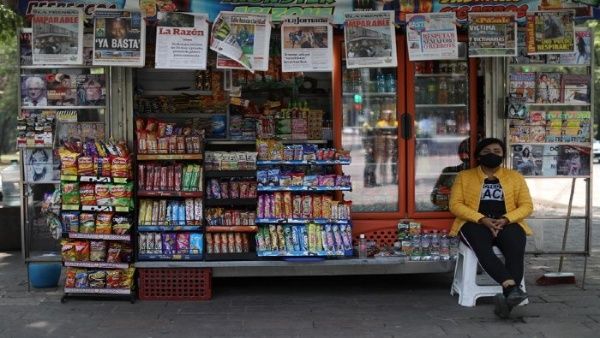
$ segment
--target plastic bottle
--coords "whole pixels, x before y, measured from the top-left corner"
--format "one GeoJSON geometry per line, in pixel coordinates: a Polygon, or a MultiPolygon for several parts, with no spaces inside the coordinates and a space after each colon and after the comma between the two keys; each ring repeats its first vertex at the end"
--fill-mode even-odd
{"type": "Polygon", "coordinates": [[[467,96],[466,85],[464,81],[456,81],[455,92],[455,96],[456,98],[454,103],[466,103],[467,101],[467,96]]]}
{"type": "Polygon", "coordinates": [[[382,93],[386,91],[386,86],[384,74],[380,71],[382,70],[378,70],[376,78],[376,83],[377,91],[378,93],[382,93]]]}
{"type": "Polygon", "coordinates": [[[364,234],[360,234],[358,246],[358,255],[359,259],[366,259],[367,257],[367,241],[364,234]]]}
{"type": "Polygon", "coordinates": [[[431,236],[431,251],[430,249],[431,255],[431,260],[435,261],[439,261],[440,259],[440,236],[436,229],[432,231],[430,238],[431,236]]]}
{"type": "Polygon", "coordinates": [[[20,206],[20,171],[18,163],[16,160],[13,160],[9,166],[5,168],[0,171],[0,180],[2,185],[3,201],[4,206],[20,206]]]}
{"type": "Polygon", "coordinates": [[[437,103],[440,104],[447,104],[448,102],[448,84],[446,80],[443,77],[439,83],[439,86],[437,98],[437,103]]]}
{"type": "Polygon", "coordinates": [[[421,260],[424,261],[430,261],[431,259],[431,236],[428,231],[425,231],[421,238],[421,260]]]}
{"type": "Polygon", "coordinates": [[[449,244],[450,246],[448,235],[446,230],[442,230],[441,236],[440,239],[440,260],[446,261],[450,259],[450,249],[449,244]]]}
{"type": "Polygon", "coordinates": [[[421,260],[422,247],[421,246],[421,237],[420,233],[415,235],[414,234],[411,240],[411,255],[410,260],[418,261],[421,260]]]}
{"type": "Polygon", "coordinates": [[[396,82],[394,77],[392,73],[388,73],[387,75],[386,73],[385,82],[386,92],[393,93],[397,92],[396,91],[396,82]]]}
{"type": "Polygon", "coordinates": [[[457,236],[451,236],[453,237],[449,237],[450,247],[450,255],[451,259],[456,259],[458,254],[458,248],[460,240],[459,239],[457,236]]]}
{"type": "Polygon", "coordinates": [[[429,80],[429,82],[427,85],[427,103],[432,104],[436,103],[435,101],[437,98],[437,86],[435,80],[429,80]]]}

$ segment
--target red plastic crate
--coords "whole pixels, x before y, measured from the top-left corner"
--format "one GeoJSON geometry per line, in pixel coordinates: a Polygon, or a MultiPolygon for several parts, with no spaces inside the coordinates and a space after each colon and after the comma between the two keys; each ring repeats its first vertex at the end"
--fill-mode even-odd
{"type": "Polygon", "coordinates": [[[139,298],[143,300],[167,300],[171,301],[188,300],[209,300],[212,296],[212,269],[208,268],[140,268],[138,280],[139,292],[139,298]]]}

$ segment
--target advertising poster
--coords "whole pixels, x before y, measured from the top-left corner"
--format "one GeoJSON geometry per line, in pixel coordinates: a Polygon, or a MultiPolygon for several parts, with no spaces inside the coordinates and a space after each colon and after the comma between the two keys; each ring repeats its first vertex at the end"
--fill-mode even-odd
{"type": "Polygon", "coordinates": [[[19,34],[19,39],[20,61],[21,66],[28,66],[32,65],[32,33],[31,28],[22,28],[19,34]]]}
{"type": "Polygon", "coordinates": [[[382,67],[397,67],[396,44],[393,11],[364,11],[362,12],[350,12],[345,14],[345,19],[344,31],[347,68],[382,67]]]}
{"type": "Polygon", "coordinates": [[[333,51],[332,46],[333,33],[328,17],[311,17],[289,16],[283,18],[281,28],[282,72],[297,72],[308,71],[315,72],[324,71],[328,72],[332,70],[333,51]]]}
{"type": "Polygon", "coordinates": [[[48,106],[47,93],[47,85],[46,81],[45,76],[41,75],[21,75],[21,105],[24,107],[41,107],[48,106]]]}
{"type": "Polygon", "coordinates": [[[208,47],[208,30],[207,15],[192,15],[181,13],[158,13],[158,18],[155,59],[155,68],[160,69],[186,69],[205,70],[206,68],[208,47]]]}
{"type": "MultiPolygon", "coordinates": [[[[55,163],[52,149],[46,148],[38,148],[36,149],[25,149],[24,160],[25,182],[30,183],[54,183],[54,181],[58,180],[58,175],[55,175],[55,163]]],[[[58,174],[60,170],[60,161],[56,169],[56,174],[58,174]]]]}
{"type": "Polygon", "coordinates": [[[591,43],[592,41],[591,36],[591,32],[588,28],[582,27],[577,27],[575,30],[575,52],[568,54],[561,54],[559,59],[560,64],[585,64],[589,65],[591,61],[592,48],[591,43]]]}
{"type": "Polygon", "coordinates": [[[124,66],[143,67],[145,59],[145,24],[140,11],[130,11],[97,9],[94,15],[94,38],[93,65],[108,66],[124,66]]]}
{"type": "Polygon", "coordinates": [[[82,64],[83,34],[83,10],[76,8],[36,8],[33,10],[32,25],[32,61],[34,65],[47,64],[55,64],[78,65],[82,64]]]}
{"type": "Polygon", "coordinates": [[[221,12],[215,21],[212,28],[211,37],[210,49],[235,61],[251,72],[268,70],[269,52],[269,42],[271,30],[271,23],[269,15],[261,14],[239,14],[231,12],[221,12]]]}
{"type": "Polygon", "coordinates": [[[469,57],[492,57],[517,56],[517,32],[516,13],[504,12],[501,13],[470,13],[469,18],[468,35],[469,57]]]}
{"type": "Polygon", "coordinates": [[[527,54],[554,54],[575,53],[574,11],[540,11],[527,13],[527,54]]]}
{"type": "Polygon", "coordinates": [[[458,59],[458,45],[455,13],[440,13],[418,14],[407,15],[407,40],[409,59],[410,61],[433,60],[458,59]]]}

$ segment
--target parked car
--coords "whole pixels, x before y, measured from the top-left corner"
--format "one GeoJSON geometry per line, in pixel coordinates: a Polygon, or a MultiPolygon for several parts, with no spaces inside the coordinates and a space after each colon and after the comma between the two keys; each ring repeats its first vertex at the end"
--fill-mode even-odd
{"type": "Polygon", "coordinates": [[[599,140],[595,140],[593,144],[593,162],[599,162],[600,164],[600,142],[599,140]]]}

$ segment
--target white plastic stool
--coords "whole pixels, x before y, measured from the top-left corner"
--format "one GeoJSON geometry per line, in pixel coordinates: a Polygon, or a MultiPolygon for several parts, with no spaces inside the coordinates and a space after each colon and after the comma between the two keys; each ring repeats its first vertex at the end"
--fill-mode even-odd
{"type": "MultiPolygon", "coordinates": [[[[471,248],[462,242],[460,242],[458,255],[455,268],[454,277],[451,289],[450,295],[459,294],[459,301],[460,306],[475,307],[477,298],[494,296],[498,293],[502,293],[502,286],[497,284],[493,285],[478,285],[476,280],[478,263],[477,257],[471,248]]],[[[494,251],[498,256],[503,256],[497,247],[493,247],[494,251]]],[[[523,279],[520,286],[523,291],[525,291],[525,284],[523,279]]],[[[520,305],[529,304],[526,298],[520,305]]]]}

